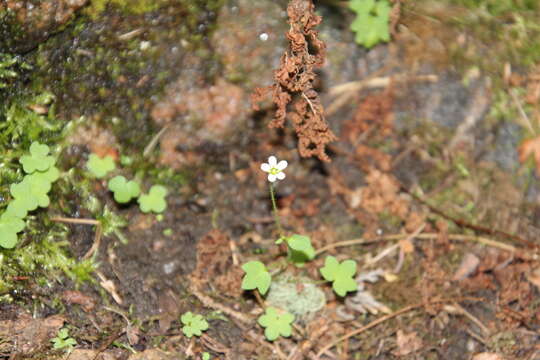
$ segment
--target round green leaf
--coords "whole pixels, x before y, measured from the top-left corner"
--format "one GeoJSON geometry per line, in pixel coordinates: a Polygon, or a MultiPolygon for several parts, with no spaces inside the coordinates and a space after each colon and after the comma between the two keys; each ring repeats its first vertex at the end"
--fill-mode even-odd
{"type": "Polygon", "coordinates": [[[294,320],[294,315],[283,311],[281,312],[277,309],[273,307],[267,307],[264,314],[258,318],[258,324],[265,328],[265,336],[269,341],[273,341],[280,336],[289,337],[292,333],[292,329],[291,325],[294,320]]]}
{"type": "Polygon", "coordinates": [[[152,212],[157,213],[161,213],[166,209],[167,205],[165,198],[167,194],[166,188],[160,185],[153,185],[148,194],[141,195],[138,199],[141,211],[145,213],[152,212]]]}
{"type": "Polygon", "coordinates": [[[28,174],[30,174],[36,171],[45,171],[55,164],[55,160],[52,156],[48,156],[49,152],[49,148],[47,145],[41,144],[38,142],[33,142],[30,147],[30,154],[22,156],[19,161],[23,166],[24,171],[28,174]]]}
{"type": "Polygon", "coordinates": [[[242,269],[247,273],[244,277],[241,285],[242,289],[246,290],[250,290],[257,289],[263,295],[267,292],[270,286],[271,282],[271,276],[267,270],[264,264],[258,261],[250,261],[242,266],[242,269]]]}
{"type": "Polygon", "coordinates": [[[109,172],[115,169],[115,165],[114,161],[112,157],[108,155],[101,159],[97,154],[92,153],[89,157],[87,164],[87,169],[97,178],[102,178],[106,176],[109,172]]]}
{"type": "Polygon", "coordinates": [[[116,176],[109,181],[108,186],[110,190],[114,192],[114,198],[116,202],[123,203],[127,203],[132,199],[138,196],[140,192],[139,184],[132,180],[128,182],[125,177],[121,176],[116,176]]]}

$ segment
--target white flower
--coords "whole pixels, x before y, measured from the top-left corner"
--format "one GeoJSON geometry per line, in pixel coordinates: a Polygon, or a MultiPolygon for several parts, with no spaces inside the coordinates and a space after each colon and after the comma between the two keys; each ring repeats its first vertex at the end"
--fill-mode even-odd
{"type": "Polygon", "coordinates": [[[282,180],[285,178],[285,174],[283,171],[288,165],[287,161],[283,160],[278,163],[275,156],[270,156],[268,159],[268,163],[261,164],[261,170],[268,173],[268,181],[273,182],[277,180],[282,180]]]}

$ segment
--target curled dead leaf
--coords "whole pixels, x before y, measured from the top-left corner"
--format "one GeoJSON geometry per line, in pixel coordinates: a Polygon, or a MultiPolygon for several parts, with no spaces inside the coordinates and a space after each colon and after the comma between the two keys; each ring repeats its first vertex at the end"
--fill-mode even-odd
{"type": "Polygon", "coordinates": [[[452,279],[456,281],[463,280],[468,277],[477,270],[480,263],[479,258],[475,255],[471,253],[464,254],[464,256],[459,267],[454,274],[452,279]]]}
{"type": "Polygon", "coordinates": [[[396,356],[405,356],[409,354],[413,353],[421,349],[423,345],[422,339],[418,338],[417,332],[413,332],[406,334],[401,330],[397,330],[397,337],[396,341],[398,349],[392,353],[396,356]]]}
{"type": "Polygon", "coordinates": [[[495,353],[483,352],[485,353],[480,353],[475,355],[472,359],[473,360],[504,360],[504,358],[499,355],[495,353]]]}
{"type": "Polygon", "coordinates": [[[540,176],[540,136],[532,139],[524,140],[518,149],[519,159],[520,162],[523,163],[532,155],[534,159],[536,167],[537,172],[540,176]]]}

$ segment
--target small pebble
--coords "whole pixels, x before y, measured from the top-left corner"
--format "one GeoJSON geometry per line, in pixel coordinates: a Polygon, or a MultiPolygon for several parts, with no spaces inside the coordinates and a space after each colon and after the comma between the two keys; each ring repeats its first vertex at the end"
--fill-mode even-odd
{"type": "Polygon", "coordinates": [[[269,36],[268,35],[267,33],[263,33],[259,35],[260,40],[263,41],[267,41],[269,36]]]}
{"type": "Polygon", "coordinates": [[[163,264],[163,272],[167,275],[171,274],[176,268],[177,267],[175,261],[163,264]]]}
{"type": "Polygon", "coordinates": [[[140,50],[143,51],[144,51],[150,48],[151,45],[150,41],[141,41],[140,46],[140,50]]]}

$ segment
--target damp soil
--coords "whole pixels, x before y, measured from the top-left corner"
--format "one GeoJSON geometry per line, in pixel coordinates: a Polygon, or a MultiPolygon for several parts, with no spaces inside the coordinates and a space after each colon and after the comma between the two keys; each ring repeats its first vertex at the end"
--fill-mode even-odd
{"type": "MultiPolygon", "coordinates": [[[[540,122],[538,86],[540,57],[527,53],[536,62],[522,63],[506,56],[500,60],[500,73],[493,73],[495,52],[489,54],[483,33],[465,26],[471,8],[425,1],[422,8],[402,2],[392,41],[367,50],[356,45],[347,25],[354,17],[336,1],[315,2],[323,19],[318,29],[327,49],[325,65],[316,70],[317,109],[325,108],[325,118],[336,139],[325,146],[329,161],[300,156],[295,127],[268,128],[276,112],[269,97],[253,111],[249,97],[257,87],[270,86],[288,43],[286,1],[165,1],[158,6],[132,11],[122,1],[112,1],[103,11],[86,5],[32,49],[20,50],[34,69],[26,78],[26,87],[55,94],[55,116],[68,122],[78,118],[76,127],[63,142],[60,163],[64,170],[83,168],[90,153],[129,158],[121,172],[140,179],[144,190],[157,183],[167,186],[167,210],[160,216],[142,213],[135,202],[118,206],[103,180],[88,180],[75,169],[68,179],[82,183],[70,194],[58,192],[58,200],[67,211],[51,210],[50,218],[103,219],[90,204],[87,191],[126,225],[97,237],[95,225],[66,223],[70,255],[80,260],[90,254],[97,264],[92,280],[79,284],[63,277],[44,286],[22,276],[0,306],[0,359],[201,359],[204,351],[214,359],[540,359],[539,183],[534,161],[519,158],[522,141],[534,138],[518,120],[521,101],[531,122],[540,122]],[[291,337],[268,343],[256,319],[262,313],[261,299],[242,289],[242,264],[253,259],[321,284],[319,270],[327,255],[358,261],[358,273],[376,276],[359,292],[373,301],[351,293],[354,302],[335,295],[327,282],[320,286],[327,300],[323,308],[299,320],[291,337]],[[278,213],[285,233],[309,235],[315,249],[327,249],[302,268],[286,264],[283,248],[275,243],[280,234],[274,222],[268,181],[259,166],[271,155],[287,160],[286,178],[275,185],[278,213]],[[206,316],[210,328],[200,337],[184,337],[180,316],[189,311],[206,316]],[[78,343],[69,355],[51,348],[50,340],[64,326],[78,343]],[[383,321],[339,342],[335,340],[379,319],[383,321]],[[504,75],[505,64],[515,61],[516,72],[504,75]],[[426,30],[425,21],[435,24],[426,30]]],[[[496,17],[492,26],[513,24],[511,15],[538,18],[540,9],[515,9],[496,17]]],[[[301,283],[292,296],[301,297],[301,283]]]]}

